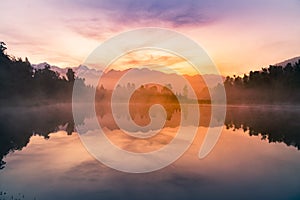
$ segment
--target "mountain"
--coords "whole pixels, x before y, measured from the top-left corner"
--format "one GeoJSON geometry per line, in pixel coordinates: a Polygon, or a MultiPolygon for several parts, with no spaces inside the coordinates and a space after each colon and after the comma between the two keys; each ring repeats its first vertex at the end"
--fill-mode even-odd
{"type": "Polygon", "coordinates": [[[287,65],[289,63],[293,64],[299,61],[300,60],[300,56],[296,57],[295,57],[284,61],[276,64],[275,65],[279,66],[283,66],[283,67],[287,65]]]}
{"type": "Polygon", "coordinates": [[[171,86],[174,93],[182,94],[184,93],[183,88],[187,85],[191,86],[187,88],[188,96],[192,98],[192,89],[199,98],[201,93],[206,87],[213,88],[219,84],[223,82],[224,78],[218,75],[210,74],[206,74],[202,76],[198,75],[191,76],[189,75],[184,75],[182,76],[174,73],[168,74],[158,71],[145,68],[140,69],[136,68],[130,70],[130,69],[123,71],[112,70],[102,75],[100,85],[103,85],[104,88],[111,90],[116,86],[119,85],[122,87],[128,87],[128,83],[130,84],[134,83],[136,86],[142,84],[147,80],[153,81],[154,84],[160,83],[162,85],[167,85],[171,86]],[[118,81],[121,79],[122,77],[122,81],[118,81]]]}
{"type": "Polygon", "coordinates": [[[36,64],[32,64],[32,67],[35,69],[41,69],[45,68],[46,65],[49,65],[51,70],[54,71],[58,72],[61,76],[62,75],[66,74],[67,70],[68,69],[58,67],[53,65],[48,64],[47,62],[43,62],[43,63],[36,64]]]}
{"type": "Polygon", "coordinates": [[[76,75],[77,76],[85,79],[85,83],[88,85],[96,86],[98,84],[98,80],[100,76],[101,76],[103,72],[101,70],[91,69],[86,66],[82,65],[77,66],[79,67],[74,67],[73,69],[76,75]]]}
{"type": "MultiPolygon", "coordinates": [[[[158,71],[145,68],[139,69],[137,68],[133,69],[122,70],[124,71],[116,70],[111,70],[103,74],[101,70],[92,69],[87,67],[88,66],[81,65],[72,68],[75,73],[75,75],[81,78],[84,78],[87,85],[97,86],[101,75],[101,84],[107,89],[111,90],[118,84],[123,87],[126,87],[128,83],[137,85],[142,84],[146,80],[153,80],[153,83],[161,83],[164,85],[171,84],[172,88],[175,93],[183,93],[183,89],[186,84],[187,86],[186,80],[190,84],[192,88],[189,88],[189,91],[194,90],[197,96],[199,96],[203,89],[207,87],[212,88],[223,82],[224,78],[214,74],[196,75],[185,75],[181,76],[174,73],[168,74],[158,71]],[[124,78],[119,84],[118,82],[122,77],[124,78]],[[131,72],[124,77],[123,76],[129,71],[131,72]],[[206,81],[205,83],[204,78],[206,81]]],[[[50,69],[57,72],[63,76],[65,76],[68,68],[60,68],[56,66],[50,65],[50,69]]],[[[44,62],[36,65],[31,65],[36,69],[43,69],[48,63],[44,62]]],[[[188,95],[191,95],[190,91],[188,95]]]]}
{"type": "MultiPolygon", "coordinates": [[[[84,78],[87,85],[93,85],[93,86],[97,85],[98,81],[99,78],[102,73],[102,71],[101,70],[91,69],[86,66],[82,65],[80,65],[76,67],[72,67],[73,71],[74,71],[76,76],[82,78],[84,78]]],[[[49,65],[51,70],[52,70],[59,73],[61,76],[65,76],[66,72],[67,72],[68,68],[62,68],[52,65],[51,65],[46,62],[42,62],[44,63],[36,64],[32,64],[32,67],[35,69],[41,69],[45,68],[46,65],[49,65]]]]}

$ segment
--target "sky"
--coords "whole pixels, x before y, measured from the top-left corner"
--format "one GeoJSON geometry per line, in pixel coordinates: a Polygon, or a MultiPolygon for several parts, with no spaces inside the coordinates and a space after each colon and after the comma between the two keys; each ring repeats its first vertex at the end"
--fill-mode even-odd
{"type": "Polygon", "coordinates": [[[36,64],[44,62],[65,68],[77,66],[84,62],[90,53],[104,41],[122,32],[143,27],[158,27],[170,29],[183,34],[195,41],[205,50],[223,75],[240,75],[251,70],[258,70],[269,65],[300,55],[300,0],[253,0],[249,1],[231,0],[222,1],[212,0],[136,0],[49,0],[40,1],[32,0],[12,0],[8,1],[1,1],[0,6],[1,10],[0,15],[0,41],[4,41],[8,48],[7,53],[22,58],[28,57],[31,63],[36,64]]]}

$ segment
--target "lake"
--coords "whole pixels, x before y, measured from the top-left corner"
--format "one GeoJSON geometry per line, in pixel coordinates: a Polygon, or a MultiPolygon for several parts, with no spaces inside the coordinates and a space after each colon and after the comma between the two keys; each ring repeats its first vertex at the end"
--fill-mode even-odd
{"type": "MultiPolygon", "coordinates": [[[[225,122],[220,122],[216,119],[211,119],[211,107],[207,105],[200,106],[200,121],[195,121],[193,115],[194,105],[186,105],[181,109],[169,107],[166,112],[167,120],[161,133],[149,139],[134,140],[130,137],[121,133],[115,123],[111,122],[111,111],[106,110],[107,106],[97,107],[97,119],[104,128],[109,139],[121,148],[138,153],[154,151],[171,142],[180,124],[180,116],[184,116],[185,127],[197,128],[197,134],[188,150],[178,159],[166,167],[156,171],[147,173],[125,173],[108,167],[94,158],[83,145],[79,135],[75,130],[70,105],[56,105],[52,106],[25,108],[7,108],[0,112],[1,133],[0,138],[1,161],[0,180],[0,199],[43,199],[47,200],[60,199],[227,199],[300,199],[300,106],[278,105],[227,106],[225,122]],[[206,157],[199,159],[198,155],[201,144],[204,142],[206,130],[217,127],[222,128],[221,135],[213,149],[206,157]],[[210,119],[216,122],[209,125],[210,119]]],[[[149,123],[149,116],[145,114],[141,106],[132,108],[130,113],[136,123],[143,126],[149,123]]],[[[88,124],[92,116],[83,112],[80,122],[81,125],[88,124]]],[[[128,116],[120,114],[119,118],[128,120],[128,116]]]]}

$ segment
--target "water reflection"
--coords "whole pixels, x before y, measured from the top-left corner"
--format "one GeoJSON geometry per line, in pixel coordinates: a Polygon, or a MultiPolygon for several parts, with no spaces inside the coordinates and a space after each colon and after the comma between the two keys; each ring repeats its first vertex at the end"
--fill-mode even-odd
{"type": "Polygon", "coordinates": [[[57,131],[62,125],[69,134],[74,131],[74,124],[72,118],[72,114],[70,111],[70,105],[60,105],[55,106],[36,107],[30,108],[10,108],[2,109],[0,113],[0,125],[1,129],[0,134],[0,157],[1,161],[0,168],[3,168],[5,163],[2,158],[11,151],[20,150],[27,145],[29,141],[31,136],[35,134],[39,134],[45,138],[49,138],[49,133],[57,131]]]}
{"type": "Polygon", "coordinates": [[[300,117],[300,107],[294,106],[289,106],[280,105],[276,106],[232,106],[227,108],[227,114],[225,122],[227,128],[242,129],[246,132],[251,136],[253,135],[256,136],[261,135],[263,140],[266,140],[271,143],[282,142],[289,146],[295,146],[299,151],[300,147],[300,133],[299,135],[300,125],[299,121],[300,117]]]}
{"type": "MultiPolygon", "coordinates": [[[[299,178],[300,161],[299,146],[298,122],[300,113],[298,107],[245,107],[241,106],[229,107],[225,123],[228,129],[224,128],[220,140],[208,157],[200,160],[197,155],[206,133],[211,115],[211,108],[208,104],[200,106],[201,117],[199,121],[195,121],[192,114],[195,105],[184,105],[179,111],[176,107],[169,109],[171,117],[167,120],[161,136],[155,140],[146,140],[142,143],[134,143],[131,138],[123,138],[119,136],[120,131],[114,123],[110,121],[111,110],[105,105],[100,105],[98,115],[111,138],[122,148],[138,152],[142,149],[152,151],[151,147],[157,147],[164,144],[173,137],[172,133],[176,132],[180,115],[182,111],[186,127],[193,126],[199,126],[197,135],[192,145],[182,157],[171,165],[159,171],[143,174],[129,174],[116,171],[107,167],[94,159],[83,146],[74,128],[70,105],[58,105],[36,108],[15,108],[2,110],[0,115],[1,131],[0,143],[2,168],[0,172],[0,199],[10,199],[11,196],[21,198],[24,194],[24,199],[118,199],[122,198],[139,199],[218,199],[227,197],[229,199],[253,199],[257,198],[286,199],[296,199],[300,197],[299,189],[300,185],[299,178]],[[257,135],[261,133],[260,137],[252,137],[249,135],[257,135]],[[266,138],[270,143],[260,140],[266,138]]],[[[147,119],[142,106],[137,109],[133,109],[132,113],[138,120],[147,119]]],[[[86,113],[87,107],[80,105],[83,111],[81,120],[82,124],[89,123],[90,117],[86,113]]],[[[120,118],[127,120],[129,116],[124,116],[122,110],[118,110],[120,118]]],[[[212,119],[214,126],[221,126],[219,119],[212,119]]]]}
{"type": "MultiPolygon", "coordinates": [[[[71,110],[71,105],[64,104],[61,105],[26,108],[9,108],[1,110],[0,115],[0,123],[1,127],[0,138],[0,168],[3,169],[5,165],[4,158],[9,152],[20,150],[28,144],[32,135],[36,134],[48,139],[50,134],[59,130],[64,130],[69,134],[75,131],[71,110]]],[[[300,137],[299,133],[300,125],[297,119],[300,119],[300,111],[299,107],[280,106],[250,106],[228,106],[225,124],[227,128],[237,129],[241,129],[250,135],[261,135],[261,139],[265,139],[271,142],[282,142],[289,146],[295,146],[299,151],[300,143],[300,137]]],[[[137,152],[145,152],[152,151],[166,144],[171,141],[180,122],[180,113],[183,113],[185,126],[191,126],[208,127],[211,117],[211,105],[202,105],[199,107],[200,113],[200,121],[195,121],[193,115],[194,105],[185,104],[179,110],[178,105],[174,104],[174,106],[169,105],[167,111],[168,118],[165,124],[164,134],[158,135],[150,140],[135,140],[124,134],[121,134],[118,127],[113,119],[111,108],[106,104],[99,104],[97,107],[97,116],[102,126],[108,130],[108,137],[113,141],[122,141],[123,143],[119,145],[128,150],[133,150],[137,152]],[[136,148],[142,144],[142,148],[136,148]]],[[[116,116],[128,121],[132,116],[138,124],[144,125],[149,122],[149,115],[144,111],[149,111],[149,105],[143,105],[139,104],[132,107],[131,112],[131,116],[125,116],[121,106],[117,111],[116,116]]],[[[78,105],[82,107],[82,116],[80,120],[83,124],[88,122],[89,116],[86,112],[87,108],[83,105],[78,105]]],[[[222,126],[222,122],[218,119],[213,119],[213,126],[222,126]]]]}

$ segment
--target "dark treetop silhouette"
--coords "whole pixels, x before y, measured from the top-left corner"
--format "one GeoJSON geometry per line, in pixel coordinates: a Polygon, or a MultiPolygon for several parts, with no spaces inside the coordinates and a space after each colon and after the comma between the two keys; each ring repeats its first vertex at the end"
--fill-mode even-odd
{"type": "Polygon", "coordinates": [[[228,107],[225,122],[227,129],[231,128],[236,129],[243,129],[243,131],[248,133],[251,136],[261,136],[262,140],[266,140],[269,142],[279,143],[283,142],[288,146],[293,146],[300,150],[300,133],[299,135],[300,125],[298,119],[300,118],[300,114],[299,109],[292,106],[266,106],[263,108],[260,106],[240,106],[236,107],[228,107]]]}
{"type": "Polygon", "coordinates": [[[226,89],[227,99],[227,103],[262,103],[266,104],[279,103],[300,103],[300,60],[294,64],[288,63],[285,67],[279,66],[274,66],[272,65],[267,68],[262,68],[262,71],[250,71],[249,75],[244,74],[244,77],[237,76],[231,77],[227,76],[224,84],[226,89]]]}
{"type": "Polygon", "coordinates": [[[58,73],[51,70],[49,65],[47,65],[42,69],[34,69],[26,57],[24,62],[21,58],[16,58],[5,53],[6,48],[5,43],[1,42],[0,45],[0,86],[1,90],[0,97],[0,104],[5,106],[12,105],[39,105],[62,102],[71,102],[73,85],[76,78],[79,85],[81,84],[83,89],[88,92],[91,88],[89,86],[85,86],[84,79],[80,79],[76,77],[72,69],[68,69],[66,76],[62,76],[58,73]]]}

